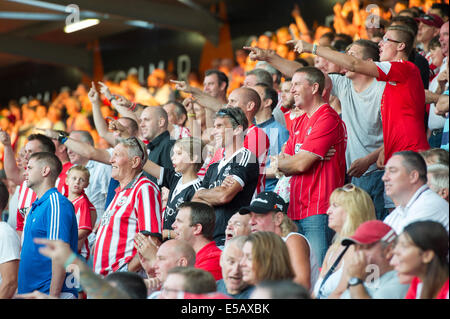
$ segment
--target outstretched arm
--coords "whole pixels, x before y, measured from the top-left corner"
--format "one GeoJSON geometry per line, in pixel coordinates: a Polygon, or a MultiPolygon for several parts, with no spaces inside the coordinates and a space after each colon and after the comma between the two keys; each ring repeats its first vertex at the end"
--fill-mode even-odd
{"type": "MultiPolygon", "coordinates": [[[[80,280],[81,285],[88,295],[90,297],[94,299],[129,299],[129,296],[120,290],[114,287],[100,276],[96,274],[79,258],[75,258],[72,263],[79,268],[80,280]]],[[[67,243],[59,240],[50,240],[40,238],[34,239],[37,244],[45,245],[39,249],[39,253],[52,259],[52,264],[58,265],[62,269],[73,252],[67,243]]]]}
{"type": "MultiPolygon", "coordinates": [[[[87,143],[80,141],[68,137],[64,144],[67,148],[78,154],[91,160],[94,160],[106,164],[110,164],[109,159],[110,161],[110,155],[107,150],[103,149],[99,149],[87,143]]],[[[53,139],[58,139],[58,134],[55,130],[46,129],[44,134],[53,139]]]]}
{"type": "Polygon", "coordinates": [[[302,64],[298,63],[298,62],[285,59],[280,56],[273,50],[269,50],[263,49],[256,47],[252,47],[244,46],[243,49],[250,51],[249,54],[250,59],[253,60],[265,61],[277,69],[283,74],[288,77],[292,77],[295,72],[298,68],[302,67],[302,64]]]}
{"type": "MultiPolygon", "coordinates": [[[[377,78],[379,74],[377,65],[372,61],[359,59],[353,56],[343,53],[335,51],[330,48],[322,46],[317,46],[315,54],[324,58],[331,62],[344,68],[350,71],[363,74],[377,78]]],[[[294,50],[301,54],[305,52],[312,53],[313,49],[313,44],[300,40],[296,41],[292,40],[288,42],[295,45],[294,50]]]]}
{"type": "Polygon", "coordinates": [[[214,112],[216,112],[223,107],[223,103],[219,100],[206,93],[195,87],[191,86],[185,81],[177,81],[171,80],[171,82],[175,84],[177,90],[183,91],[191,94],[195,98],[195,102],[204,107],[214,112]]]}

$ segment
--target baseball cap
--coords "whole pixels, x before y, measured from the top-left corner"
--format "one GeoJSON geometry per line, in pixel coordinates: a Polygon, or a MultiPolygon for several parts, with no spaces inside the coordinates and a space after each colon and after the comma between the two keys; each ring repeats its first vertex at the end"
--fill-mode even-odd
{"type": "Polygon", "coordinates": [[[258,194],[255,199],[253,199],[249,206],[243,207],[238,211],[242,215],[248,214],[252,212],[260,214],[265,214],[272,211],[282,212],[287,213],[287,204],[280,196],[273,192],[264,191],[258,194]]]}
{"type": "Polygon", "coordinates": [[[441,17],[435,14],[425,14],[417,18],[414,19],[418,22],[421,22],[427,25],[439,28],[444,24],[444,22],[441,17]]]}
{"type": "Polygon", "coordinates": [[[378,220],[372,220],[363,223],[359,225],[354,234],[355,235],[345,238],[341,241],[342,245],[346,246],[354,244],[371,244],[377,242],[381,240],[388,243],[392,241],[396,238],[396,234],[394,230],[388,225],[378,220]]]}

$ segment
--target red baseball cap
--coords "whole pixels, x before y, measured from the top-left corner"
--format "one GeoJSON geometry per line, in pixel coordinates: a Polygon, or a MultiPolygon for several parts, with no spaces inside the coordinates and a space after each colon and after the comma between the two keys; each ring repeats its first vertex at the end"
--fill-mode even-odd
{"type": "Polygon", "coordinates": [[[418,23],[421,22],[427,25],[432,26],[437,28],[441,28],[441,27],[444,23],[444,22],[441,17],[435,14],[425,14],[420,17],[415,19],[418,23]]]}
{"type": "Polygon", "coordinates": [[[342,240],[341,243],[346,246],[357,243],[358,244],[371,244],[382,240],[389,243],[393,241],[397,236],[394,230],[388,225],[378,220],[372,220],[363,223],[358,227],[353,236],[351,236],[342,240]]]}

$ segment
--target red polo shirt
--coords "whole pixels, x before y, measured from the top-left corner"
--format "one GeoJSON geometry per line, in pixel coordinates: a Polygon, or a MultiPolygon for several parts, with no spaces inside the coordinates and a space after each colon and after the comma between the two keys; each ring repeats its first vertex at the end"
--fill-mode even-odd
{"type": "Polygon", "coordinates": [[[306,151],[315,154],[321,158],[315,162],[309,170],[301,174],[293,175],[290,180],[290,201],[288,209],[288,216],[294,220],[298,220],[315,215],[321,214],[325,214],[329,205],[329,198],[334,189],[344,185],[346,167],[345,160],[345,153],[347,137],[345,125],[335,110],[327,104],[324,104],[310,117],[305,113],[295,121],[290,132],[290,137],[287,142],[285,153],[289,155],[294,155],[302,151],[306,151]],[[333,146],[336,150],[335,155],[329,160],[323,160],[327,152],[333,146]]]}
{"type": "Polygon", "coordinates": [[[211,273],[216,281],[222,279],[222,272],[220,264],[220,257],[222,252],[216,245],[214,241],[212,241],[206,245],[196,253],[196,261],[194,267],[197,268],[202,269],[211,273]]]}

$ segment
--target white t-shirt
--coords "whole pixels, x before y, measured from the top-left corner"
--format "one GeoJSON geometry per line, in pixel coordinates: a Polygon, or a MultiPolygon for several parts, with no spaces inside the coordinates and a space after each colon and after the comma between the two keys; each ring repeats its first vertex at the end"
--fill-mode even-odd
{"type": "MultiPolygon", "coordinates": [[[[20,260],[20,240],[15,230],[6,222],[0,220],[0,264],[2,264],[14,260],[20,260]]],[[[2,281],[1,274],[0,275],[0,285],[2,281]]]]}
{"type": "Polygon", "coordinates": [[[418,189],[405,207],[399,206],[384,219],[384,222],[393,228],[397,234],[402,233],[404,227],[414,222],[429,220],[441,223],[446,229],[448,233],[449,229],[449,203],[443,199],[436,193],[429,189],[427,185],[424,185],[418,189]]]}

